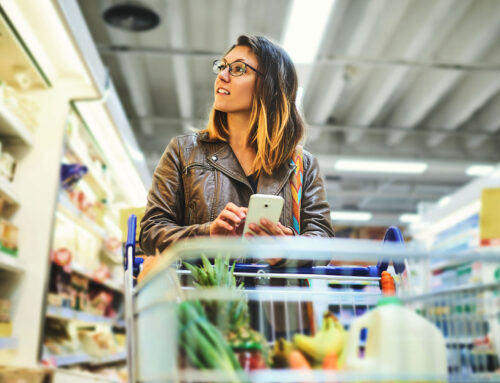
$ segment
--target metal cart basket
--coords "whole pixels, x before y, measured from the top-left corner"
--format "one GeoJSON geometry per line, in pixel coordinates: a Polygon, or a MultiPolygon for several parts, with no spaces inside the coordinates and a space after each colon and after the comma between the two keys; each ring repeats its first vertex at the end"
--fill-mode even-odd
{"type": "MultiPolygon", "coordinates": [[[[139,286],[133,287],[132,281],[133,267],[126,267],[126,297],[128,352],[131,382],[217,382],[221,381],[290,382],[461,382],[500,381],[499,363],[500,327],[500,257],[498,253],[439,254],[439,261],[482,268],[473,281],[461,279],[432,288],[432,277],[436,256],[399,243],[301,238],[233,240],[196,239],[179,243],[164,253],[158,266],[139,286]],[[396,279],[398,298],[408,310],[431,323],[437,337],[444,338],[445,356],[443,360],[434,345],[440,342],[412,341],[413,349],[408,349],[407,337],[414,337],[419,329],[392,317],[391,341],[387,345],[394,356],[386,369],[387,359],[367,370],[348,368],[347,361],[342,369],[334,368],[304,369],[259,367],[251,370],[203,367],[203,356],[195,355],[191,346],[202,341],[194,327],[217,326],[221,322],[232,327],[239,318],[225,316],[231,302],[243,302],[250,307],[250,325],[259,335],[264,348],[246,348],[246,355],[254,355],[255,349],[265,355],[279,344],[291,344],[297,340],[297,335],[321,331],[325,312],[334,314],[335,321],[345,330],[346,340],[353,335],[348,331],[357,320],[374,309],[382,297],[380,289],[380,271],[388,268],[396,279]],[[192,267],[183,267],[184,262],[205,267],[199,258],[202,254],[210,259],[218,258],[242,264],[233,270],[236,281],[245,283],[245,288],[201,287],[192,283],[192,267]],[[190,319],[180,319],[180,312],[188,307],[211,312],[215,320],[204,314],[190,319]],[[435,368],[415,370],[410,367],[415,359],[444,364],[440,370],[435,368]],[[332,259],[344,262],[367,262],[378,266],[324,267],[332,259]],[[288,267],[268,267],[265,259],[282,258],[288,267]]],[[[369,355],[374,336],[362,327],[356,356],[362,358],[369,355]]],[[[129,228],[129,240],[126,247],[126,265],[134,265],[135,237],[135,222],[132,217],[129,228]]],[[[219,354],[211,354],[216,361],[228,350],[220,345],[219,354]]],[[[205,335],[213,340],[213,334],[206,330],[205,335]]],[[[383,345],[390,338],[377,340],[383,345]]],[[[240,353],[236,358],[243,364],[240,353]]]]}

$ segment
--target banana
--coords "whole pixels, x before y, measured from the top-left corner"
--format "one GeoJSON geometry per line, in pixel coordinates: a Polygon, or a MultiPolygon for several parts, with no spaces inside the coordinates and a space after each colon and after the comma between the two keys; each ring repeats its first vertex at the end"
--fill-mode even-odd
{"type": "Polygon", "coordinates": [[[280,338],[275,341],[272,358],[273,362],[272,364],[274,368],[289,368],[289,356],[290,352],[294,349],[294,344],[288,341],[283,338],[280,338]]]}
{"type": "Polygon", "coordinates": [[[346,331],[333,314],[326,312],[324,315],[321,329],[313,336],[309,336],[300,334],[296,334],[293,339],[293,342],[298,349],[306,354],[316,362],[321,364],[326,354],[334,354],[338,356],[342,350],[346,339],[346,331]]]}

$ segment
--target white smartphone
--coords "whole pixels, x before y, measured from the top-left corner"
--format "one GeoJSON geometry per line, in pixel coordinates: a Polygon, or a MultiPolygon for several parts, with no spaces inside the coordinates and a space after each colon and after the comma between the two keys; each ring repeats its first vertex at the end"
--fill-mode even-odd
{"type": "Polygon", "coordinates": [[[254,223],[260,226],[260,221],[263,217],[274,223],[278,223],[284,203],[284,199],[280,196],[261,194],[253,194],[250,198],[247,215],[245,221],[245,227],[244,225],[243,235],[244,235],[251,230],[247,227],[250,223],[254,223]]]}

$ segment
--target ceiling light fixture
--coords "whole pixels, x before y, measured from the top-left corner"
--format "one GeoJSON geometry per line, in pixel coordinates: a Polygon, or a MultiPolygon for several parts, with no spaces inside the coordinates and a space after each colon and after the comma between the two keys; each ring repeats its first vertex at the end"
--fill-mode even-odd
{"type": "Polygon", "coordinates": [[[337,221],[369,221],[372,219],[372,215],[370,212],[356,211],[332,211],[330,214],[332,220],[337,221]]]}
{"type": "Polygon", "coordinates": [[[158,26],[160,22],[160,18],[156,12],[139,4],[124,3],[111,6],[103,13],[103,17],[106,22],[112,26],[129,31],[137,32],[148,31],[158,26]]]}
{"type": "Polygon", "coordinates": [[[404,213],[406,214],[401,214],[399,217],[399,221],[403,223],[412,223],[419,222],[421,218],[421,216],[417,214],[409,213],[404,213]]]}
{"type": "Polygon", "coordinates": [[[451,200],[451,197],[449,196],[445,196],[441,198],[438,202],[438,206],[444,206],[448,204],[451,200]]]}
{"type": "Polygon", "coordinates": [[[296,63],[309,63],[313,62],[317,54],[319,46],[322,40],[330,14],[334,7],[336,0],[315,0],[313,6],[309,0],[293,0],[285,30],[283,42],[283,48],[287,51],[291,58],[296,63]]]}
{"type": "Polygon", "coordinates": [[[484,176],[489,174],[496,168],[492,165],[472,165],[468,167],[467,167],[465,171],[465,174],[469,176],[484,176]]]}
{"type": "Polygon", "coordinates": [[[340,171],[359,172],[391,173],[412,174],[422,174],[427,170],[428,164],[424,162],[389,161],[363,160],[343,160],[337,160],[334,166],[336,170],[340,171]]]}

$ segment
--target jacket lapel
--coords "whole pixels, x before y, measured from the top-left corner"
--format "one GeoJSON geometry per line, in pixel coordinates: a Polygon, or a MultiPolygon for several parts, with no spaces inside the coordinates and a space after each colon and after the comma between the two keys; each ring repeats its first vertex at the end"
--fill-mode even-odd
{"type": "MultiPolygon", "coordinates": [[[[211,144],[207,160],[212,166],[220,171],[227,176],[236,180],[246,185],[251,189],[250,184],[237,158],[228,143],[219,141],[214,141],[210,140],[205,136],[200,140],[211,144]]],[[[257,188],[257,193],[266,194],[278,195],[289,179],[296,166],[293,162],[283,164],[270,175],[262,172],[259,178],[257,188]]]]}
{"type": "Polygon", "coordinates": [[[237,158],[234,154],[231,148],[226,142],[221,142],[213,146],[207,157],[207,160],[212,166],[220,171],[227,176],[236,180],[246,185],[251,189],[250,184],[237,158]]]}
{"type": "Polygon", "coordinates": [[[262,172],[259,178],[257,190],[259,194],[267,194],[278,195],[284,186],[289,182],[290,176],[295,168],[295,164],[287,163],[283,164],[270,175],[262,172]]]}

